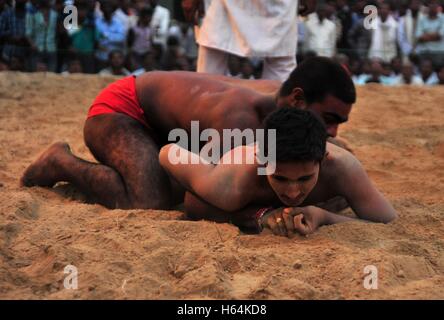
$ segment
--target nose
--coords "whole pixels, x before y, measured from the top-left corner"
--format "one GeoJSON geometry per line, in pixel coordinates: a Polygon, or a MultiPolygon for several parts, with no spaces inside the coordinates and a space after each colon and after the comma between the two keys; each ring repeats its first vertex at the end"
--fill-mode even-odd
{"type": "Polygon", "coordinates": [[[337,136],[338,126],[337,124],[333,125],[329,125],[327,128],[327,134],[331,137],[335,137],[337,136]]]}
{"type": "Polygon", "coordinates": [[[286,191],[285,195],[290,199],[294,200],[298,198],[301,194],[300,186],[298,184],[294,184],[290,186],[289,186],[287,190],[286,191]]]}

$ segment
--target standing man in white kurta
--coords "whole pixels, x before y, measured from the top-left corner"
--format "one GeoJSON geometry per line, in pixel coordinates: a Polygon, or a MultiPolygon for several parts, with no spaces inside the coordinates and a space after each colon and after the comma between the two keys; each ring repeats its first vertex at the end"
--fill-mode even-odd
{"type": "MultiPolygon", "coordinates": [[[[186,0],[182,2],[193,2],[202,14],[202,1],[205,5],[205,13],[201,24],[196,31],[196,40],[199,45],[199,50],[197,66],[197,71],[215,74],[226,74],[229,54],[245,57],[257,57],[265,59],[262,78],[283,81],[287,79],[290,73],[296,66],[297,24],[298,2],[302,1],[305,6],[303,14],[314,11],[316,0],[200,0],[190,1],[186,0]]],[[[186,7],[184,7],[187,16],[186,7]]]]}

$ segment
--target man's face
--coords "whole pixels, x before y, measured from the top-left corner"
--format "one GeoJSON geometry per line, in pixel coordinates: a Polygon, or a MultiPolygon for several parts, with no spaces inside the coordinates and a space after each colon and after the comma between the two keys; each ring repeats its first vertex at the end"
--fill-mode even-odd
{"type": "Polygon", "coordinates": [[[351,111],[352,104],[348,104],[342,101],[333,95],[329,94],[322,102],[315,102],[308,105],[307,108],[312,111],[316,113],[324,122],[328,135],[332,137],[336,137],[338,130],[338,126],[342,123],[348,121],[348,118],[351,111]]]}
{"type": "Polygon", "coordinates": [[[414,72],[413,67],[412,65],[408,64],[406,65],[404,65],[402,69],[402,75],[404,79],[409,80],[412,78],[414,72]]]}
{"type": "Polygon", "coordinates": [[[121,68],[123,66],[124,60],[123,55],[119,53],[116,53],[111,56],[111,66],[114,68],[121,68]]]}
{"type": "Polygon", "coordinates": [[[390,13],[390,6],[387,4],[382,4],[379,10],[379,14],[382,20],[385,21],[388,17],[390,13]]]}
{"type": "Polygon", "coordinates": [[[283,204],[290,207],[300,206],[315,186],[318,179],[320,166],[319,162],[308,161],[306,162],[277,162],[273,174],[267,175],[268,182],[275,193],[283,204]]]}
{"type": "Polygon", "coordinates": [[[423,77],[424,77],[428,78],[433,72],[433,64],[429,61],[424,61],[420,66],[420,71],[423,77]]]}

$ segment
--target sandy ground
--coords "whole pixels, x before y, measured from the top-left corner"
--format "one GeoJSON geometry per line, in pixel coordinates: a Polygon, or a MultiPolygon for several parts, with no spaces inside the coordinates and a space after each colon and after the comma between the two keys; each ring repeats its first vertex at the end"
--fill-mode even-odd
{"type": "Polygon", "coordinates": [[[24,169],[52,142],[64,140],[70,144],[74,153],[89,160],[93,159],[82,141],[83,122],[88,108],[95,95],[112,79],[83,76],[64,77],[55,75],[0,73],[0,298],[27,299],[128,299],[220,298],[225,299],[374,299],[444,298],[444,129],[443,102],[444,88],[388,88],[372,85],[358,90],[358,102],[352,111],[351,120],[340,132],[347,139],[377,185],[394,204],[401,219],[388,225],[355,222],[324,227],[309,237],[280,238],[269,234],[244,235],[233,225],[185,221],[182,213],[144,210],[108,210],[100,205],[84,204],[84,197],[67,184],[53,189],[19,187],[19,179],[24,169]],[[64,269],[67,264],[76,265],[78,272],[78,290],[66,290],[63,285],[64,269]],[[364,267],[371,264],[378,268],[378,290],[364,289],[364,267]]]}

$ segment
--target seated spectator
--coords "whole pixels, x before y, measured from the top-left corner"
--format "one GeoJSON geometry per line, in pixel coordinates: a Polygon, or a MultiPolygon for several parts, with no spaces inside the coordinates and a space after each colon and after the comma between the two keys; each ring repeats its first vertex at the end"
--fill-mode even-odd
{"type": "Polygon", "coordinates": [[[396,81],[396,75],[391,67],[391,64],[386,62],[381,62],[382,69],[382,73],[380,77],[381,83],[381,84],[386,85],[394,85],[396,81]]]}
{"type": "Polygon", "coordinates": [[[9,69],[12,71],[17,71],[24,72],[25,70],[25,65],[24,58],[21,54],[17,54],[12,56],[11,55],[9,62],[9,69]]]}
{"type": "Polygon", "coordinates": [[[113,16],[113,12],[115,11],[116,7],[115,1],[108,0],[101,2],[101,9],[103,13],[102,17],[98,16],[95,21],[95,25],[98,38],[98,47],[96,51],[97,64],[99,69],[106,65],[110,52],[117,50],[124,51],[126,37],[125,28],[119,19],[113,16]]]}
{"type": "Polygon", "coordinates": [[[402,59],[399,57],[394,57],[391,61],[390,65],[392,73],[393,76],[397,76],[401,74],[403,66],[402,59]]]}
{"type": "Polygon", "coordinates": [[[254,76],[254,69],[253,65],[249,59],[248,58],[245,58],[241,59],[241,78],[244,79],[255,79],[254,76]]]}
{"type": "Polygon", "coordinates": [[[132,73],[133,75],[138,76],[146,72],[158,70],[156,68],[156,66],[154,54],[153,52],[149,52],[145,54],[143,61],[142,67],[136,70],[132,73]]]}
{"type": "Polygon", "coordinates": [[[242,78],[241,69],[241,59],[240,57],[236,55],[230,54],[228,58],[228,71],[226,75],[229,76],[237,78],[242,78]]]}
{"type": "Polygon", "coordinates": [[[108,61],[110,66],[100,71],[99,74],[103,76],[113,75],[118,76],[127,76],[131,74],[124,66],[125,58],[123,52],[118,50],[115,50],[110,52],[108,61]]]}
{"type": "Polygon", "coordinates": [[[152,17],[153,11],[151,7],[144,7],[140,12],[139,19],[136,26],[130,29],[128,35],[128,45],[130,49],[132,56],[136,63],[137,67],[141,67],[143,63],[143,60],[146,54],[152,50],[152,31],[150,25],[152,17]]]}
{"type": "Polygon", "coordinates": [[[438,84],[439,80],[437,75],[434,71],[434,67],[431,59],[423,59],[420,63],[419,72],[420,70],[420,75],[424,85],[434,85],[438,84]]]}
{"type": "Polygon", "coordinates": [[[35,13],[26,15],[26,35],[29,41],[33,57],[31,64],[31,71],[36,70],[38,63],[46,65],[48,71],[55,72],[57,67],[56,36],[57,21],[58,13],[52,9],[49,0],[38,0],[35,13]]]}
{"type": "Polygon", "coordinates": [[[409,62],[407,62],[402,66],[401,73],[397,76],[395,82],[394,80],[394,85],[402,85],[406,84],[411,85],[422,85],[423,83],[422,79],[417,75],[415,73],[413,64],[409,62]]]}
{"type": "Polygon", "coordinates": [[[63,71],[62,74],[63,75],[67,75],[79,73],[83,73],[83,70],[82,65],[80,59],[72,59],[68,62],[68,66],[67,70],[63,71]]]}
{"type": "Polygon", "coordinates": [[[439,69],[438,75],[439,83],[437,84],[441,85],[444,85],[444,66],[443,66],[439,69]]]}
{"type": "Polygon", "coordinates": [[[162,59],[162,69],[167,71],[176,70],[185,70],[183,71],[189,70],[188,62],[184,54],[183,48],[180,47],[178,39],[174,36],[169,36],[167,42],[167,49],[162,59]]]}
{"type": "Polygon", "coordinates": [[[381,76],[383,72],[383,68],[381,63],[377,60],[373,60],[371,63],[370,76],[365,82],[366,84],[369,83],[382,83],[381,78],[381,76]]]}
{"type": "Polygon", "coordinates": [[[4,71],[8,71],[9,69],[9,67],[6,61],[0,57],[0,72],[4,71]]]}

